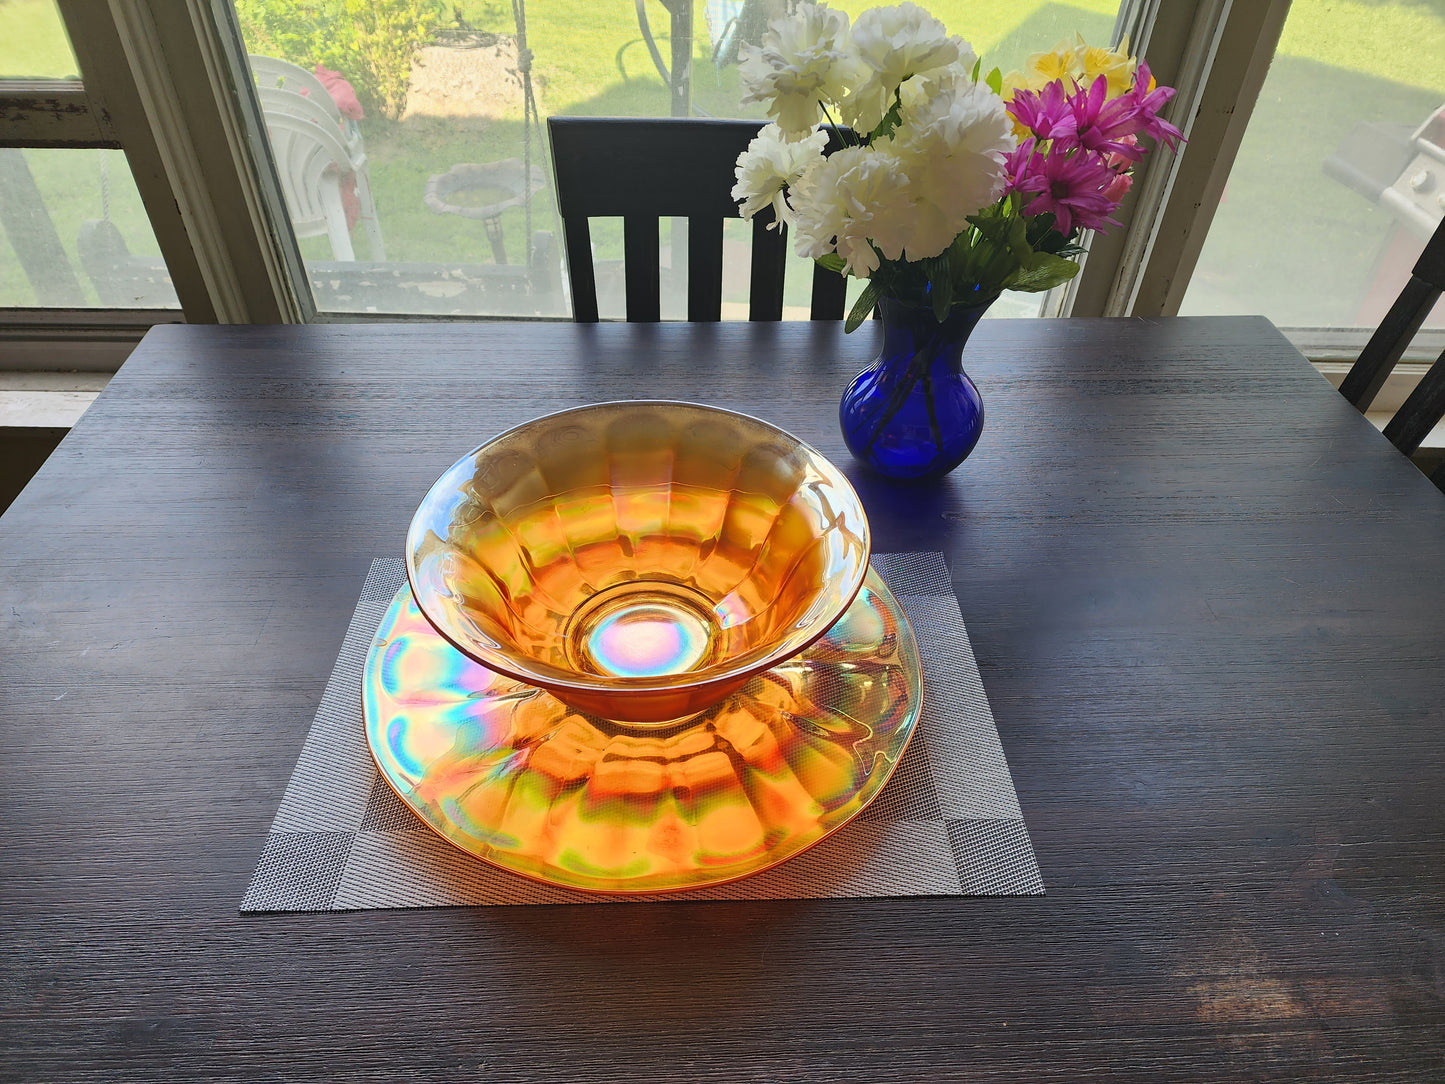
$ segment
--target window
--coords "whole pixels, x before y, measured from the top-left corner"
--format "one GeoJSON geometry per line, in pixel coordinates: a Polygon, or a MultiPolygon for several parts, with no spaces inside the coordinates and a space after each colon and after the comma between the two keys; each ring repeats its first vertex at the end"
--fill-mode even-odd
{"type": "MultiPolygon", "coordinates": [[[[1335,0],[1295,0],[1180,309],[1183,314],[1260,313],[1302,340],[1326,341],[1338,329],[1376,326],[1407,280],[1410,269],[1445,210],[1445,3],[1414,0],[1364,3],[1335,0]],[[1259,243],[1262,223],[1268,223],[1269,244],[1259,243]]],[[[1426,326],[1445,327],[1445,305],[1439,305],[1426,326]]]]}
{"type": "MultiPolygon", "coordinates": [[[[762,33],[768,5],[756,0],[710,0],[687,7],[674,4],[499,3],[471,0],[436,10],[434,4],[401,2],[383,5],[397,14],[384,41],[414,44],[417,52],[369,53],[372,27],[319,4],[303,8],[283,0],[236,0],[235,4],[290,212],[320,311],[563,316],[568,310],[542,118],[549,114],[759,116],[762,111],[739,105],[737,49],[762,33]],[[690,38],[681,63],[674,43],[680,34],[690,38]],[[301,163],[330,162],[310,177],[301,163]]],[[[951,30],[966,35],[991,66],[1019,68],[1027,57],[1079,32],[1106,41],[1116,20],[1116,0],[1081,0],[1077,3],[942,0],[928,6],[951,30]]],[[[593,224],[600,307],[604,318],[623,314],[621,221],[593,224]]],[[[749,227],[737,221],[725,232],[724,315],[746,316],[749,227]]],[[[664,317],[685,311],[685,221],[662,224],[661,262],[677,273],[664,275],[664,317]]],[[[788,269],[786,307],[805,317],[811,272],[805,260],[794,257],[788,269]]],[[[1014,296],[995,306],[994,315],[1038,315],[1040,294],[1014,296]]],[[[862,0],[834,4],[855,15],[871,5],[862,0]]]]}
{"type": "MultiPolygon", "coordinates": [[[[60,125],[30,141],[53,144],[51,148],[0,147],[0,307],[125,308],[178,308],[156,240],[123,153],[103,148],[105,137],[81,121],[68,130],[60,125]],[[124,265],[132,256],[148,270],[134,282],[120,284],[100,272],[103,264],[124,265]]],[[[0,77],[30,91],[30,115],[44,112],[47,97],[52,101],[83,94],[76,59],[54,0],[8,0],[0,5],[0,77]]]]}
{"type": "Polygon", "coordinates": [[[79,79],[79,69],[59,12],[53,0],[6,0],[0,7],[0,79],[79,79]]]}
{"type": "MultiPolygon", "coordinates": [[[[70,234],[83,222],[110,218],[132,258],[164,269],[186,319],[265,322],[391,314],[557,316],[566,312],[541,119],[550,113],[738,113],[734,49],[781,0],[644,0],[642,8],[567,0],[504,5],[496,0],[374,0],[358,5],[321,0],[132,0],[3,0],[0,4],[0,110],[8,121],[0,145],[21,151],[32,177],[56,176],[42,152],[72,155],[65,210],[42,201],[88,305],[117,305],[91,280],[70,234]],[[334,131],[317,177],[331,169],[335,182],[306,189],[315,206],[303,207],[275,133],[317,122],[317,109],[334,131]],[[380,12],[401,37],[370,34],[380,12]],[[150,240],[134,228],[137,201],[151,227],[150,240]],[[71,32],[75,62],[63,41],[57,10],[71,32]],[[85,84],[59,77],[63,68],[80,68],[85,84]],[[279,74],[251,56],[292,64],[279,74]]],[[[1177,310],[1217,208],[1221,227],[1203,260],[1198,298],[1217,286],[1215,248],[1224,253],[1238,185],[1218,199],[1289,7],[1288,0],[1126,0],[1117,13],[1111,0],[935,0],[929,7],[1005,70],[1076,29],[1094,38],[1127,33],[1164,82],[1181,88],[1174,119],[1189,125],[1190,144],[1179,161],[1153,154],[1125,207],[1126,228],[1096,239],[1064,311],[1096,315],[1177,310]]],[[[1441,0],[1299,0],[1297,8],[1367,13],[1370,24],[1426,40],[1438,25],[1441,0]]],[[[1308,52],[1331,35],[1286,35],[1281,63],[1335,63],[1308,52]]],[[[12,285],[0,304],[0,324],[51,303],[12,285]]],[[[1372,68],[1363,47],[1344,66],[1356,76],[1386,71],[1392,52],[1372,68]]],[[[620,257],[620,240],[597,230],[598,258],[620,257]]],[[[1417,74],[1392,82],[1434,93],[1439,76],[1417,74]]],[[[159,304],[148,291],[133,291],[136,304],[159,304]]],[[[868,0],[843,0],[855,15],[868,0]]],[[[174,319],[150,307],[143,319],[174,319]]]]}
{"type": "Polygon", "coordinates": [[[179,309],[179,302],[124,155],[116,149],[0,149],[0,227],[0,305],[119,309],[179,309]]]}

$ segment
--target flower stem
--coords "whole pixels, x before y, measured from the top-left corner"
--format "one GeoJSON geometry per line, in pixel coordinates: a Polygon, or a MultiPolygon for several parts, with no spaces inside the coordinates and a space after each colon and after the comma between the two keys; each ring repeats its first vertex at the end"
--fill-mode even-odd
{"type": "Polygon", "coordinates": [[[935,447],[941,451],[943,447],[943,439],[938,418],[930,371],[925,371],[922,377],[926,409],[928,414],[931,434],[933,438],[935,447]]]}
{"type": "Polygon", "coordinates": [[[842,131],[834,120],[829,112],[825,103],[821,99],[818,103],[829,125],[838,141],[840,146],[849,146],[848,142],[843,136],[842,131]]]}
{"type": "Polygon", "coordinates": [[[942,443],[932,396],[931,380],[928,375],[932,363],[946,344],[940,336],[930,336],[926,345],[916,351],[904,375],[895,386],[881,409],[878,421],[871,426],[865,449],[871,452],[882,431],[905,405],[913,389],[921,379],[925,382],[926,405],[930,416],[930,425],[938,445],[942,443]]]}

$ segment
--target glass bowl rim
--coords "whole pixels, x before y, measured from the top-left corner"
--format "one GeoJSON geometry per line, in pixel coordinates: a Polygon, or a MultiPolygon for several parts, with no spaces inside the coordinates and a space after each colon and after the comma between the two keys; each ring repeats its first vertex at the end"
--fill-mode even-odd
{"type": "Polygon", "coordinates": [[[843,471],[817,449],[788,430],[752,415],[722,407],[682,400],[640,399],[636,400],[609,400],[575,406],[538,416],[505,429],[452,462],[429,487],[411,518],[406,535],[405,562],[406,578],[424,618],[447,641],[472,660],[513,679],[544,688],[570,690],[580,693],[614,692],[626,695],[683,691],[736,683],[766,670],[814,645],[845,614],[865,582],[872,554],[872,530],[861,498],[843,471]],[[804,639],[790,646],[785,641],[769,653],[741,665],[653,677],[622,677],[598,675],[591,681],[585,673],[550,667],[543,671],[530,667],[516,655],[458,639],[429,612],[427,599],[418,591],[412,538],[417,529],[419,515],[443,480],[462,463],[474,460],[480,452],[529,427],[577,413],[632,406],[641,407],[679,407],[737,418],[761,426],[787,439],[812,458],[815,468],[829,478],[830,485],[850,498],[861,524],[862,555],[849,583],[845,584],[835,611],[816,620],[804,639]]]}

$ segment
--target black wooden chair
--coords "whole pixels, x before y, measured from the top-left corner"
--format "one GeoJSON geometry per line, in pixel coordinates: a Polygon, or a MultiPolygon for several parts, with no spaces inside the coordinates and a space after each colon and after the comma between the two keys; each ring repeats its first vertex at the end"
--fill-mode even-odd
{"type": "MultiPolygon", "coordinates": [[[[1367,410],[1445,288],[1445,221],[1441,222],[1415,265],[1411,277],[1340,386],[1341,395],[1363,412],[1367,410]]],[[[1445,352],[1442,352],[1384,429],[1384,434],[1403,454],[1412,455],[1445,413],[1445,352]]],[[[1437,485],[1445,490],[1445,464],[1430,476],[1437,485]]]]}
{"type": "MultiPolygon", "coordinates": [[[[659,218],[688,219],[688,320],[717,322],[721,316],[723,219],[739,217],[731,192],[736,160],[762,126],[758,121],[678,118],[549,117],[557,201],[563,223],[575,321],[597,322],[598,308],[588,218],[623,217],[626,311],[629,322],[656,322],[660,316],[659,218]]],[[[750,320],[782,319],[784,266],[787,249],[787,225],[766,229],[774,214],[768,209],[753,218],[750,293],[750,320]]],[[[846,281],[841,275],[814,267],[810,316],[816,320],[837,320],[843,317],[846,281]]]]}

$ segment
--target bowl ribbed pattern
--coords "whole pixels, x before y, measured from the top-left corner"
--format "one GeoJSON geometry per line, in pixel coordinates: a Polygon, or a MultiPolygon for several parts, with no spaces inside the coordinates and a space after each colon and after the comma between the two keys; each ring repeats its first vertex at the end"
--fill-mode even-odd
{"type": "Polygon", "coordinates": [[[548,690],[569,704],[605,718],[639,722],[673,720],[714,703],[758,672],[798,653],[824,633],[854,599],[866,573],[870,542],[866,517],[855,492],[840,471],[809,446],[765,422],[716,408],[672,402],[623,402],[584,407],[535,420],[503,434],[458,461],[434,485],[414,515],[407,541],[408,574],[420,609],[435,628],[465,654],[505,675],[548,690]]]}

